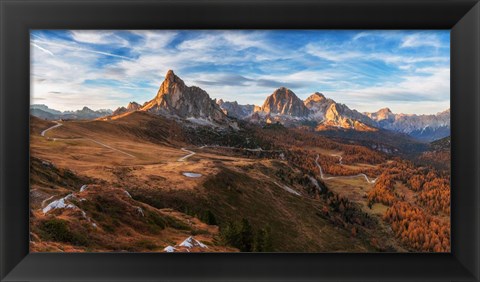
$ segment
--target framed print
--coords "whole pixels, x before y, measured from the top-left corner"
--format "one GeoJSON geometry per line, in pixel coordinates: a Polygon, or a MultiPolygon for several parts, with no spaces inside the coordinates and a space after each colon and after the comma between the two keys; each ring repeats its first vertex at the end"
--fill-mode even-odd
{"type": "Polygon", "coordinates": [[[302,2],[171,1],[7,1],[2,1],[1,160],[1,281],[72,280],[363,280],[478,280],[479,125],[480,7],[477,1],[357,2],[306,1],[302,2]]]}
{"type": "Polygon", "coordinates": [[[339,252],[450,252],[450,41],[448,30],[421,31],[275,30],[32,30],[30,34],[31,55],[30,184],[30,252],[283,252],[314,253],[339,252]],[[163,70],[165,63],[178,69],[163,70]],[[162,83],[152,83],[163,73],[162,83]],[[326,87],[324,94],[314,90],[326,87]],[[67,77],[72,66],[76,71],[67,77]]]}

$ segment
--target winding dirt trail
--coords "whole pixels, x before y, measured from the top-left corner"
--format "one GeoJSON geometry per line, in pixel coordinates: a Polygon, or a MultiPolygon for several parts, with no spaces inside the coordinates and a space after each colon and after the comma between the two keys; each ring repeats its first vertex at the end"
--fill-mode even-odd
{"type": "MultiPolygon", "coordinates": [[[[62,124],[58,122],[54,122],[57,124],[53,126],[42,131],[41,134],[42,137],[45,137],[46,132],[47,132],[55,128],[62,126],[64,124],[62,124]]],[[[49,139],[48,136],[47,139],[49,139]]]]}
{"type": "Polygon", "coordinates": [[[137,158],[136,156],[112,147],[99,141],[89,138],[81,138],[83,137],[77,138],[52,138],[45,136],[46,133],[51,130],[58,127],[64,125],[58,122],[54,122],[57,124],[53,126],[49,128],[48,128],[41,132],[41,136],[46,138],[47,140],[51,140],[55,141],[59,140],[63,141],[76,140],[85,140],[90,141],[97,144],[109,149],[128,156],[133,158],[137,158]]]}
{"type": "MultiPolygon", "coordinates": [[[[237,149],[251,151],[259,152],[260,151],[265,151],[261,148],[254,149],[240,148],[231,147],[221,146],[212,146],[204,145],[200,147],[198,147],[198,149],[211,148],[218,148],[237,149]]],[[[181,150],[188,153],[188,154],[178,159],[177,161],[180,162],[186,161],[187,159],[196,154],[196,152],[194,152],[185,148],[181,148],[181,150]]]]}
{"type": "Polygon", "coordinates": [[[266,150],[259,147],[255,149],[245,148],[232,147],[228,146],[212,145],[204,145],[200,147],[199,148],[199,149],[208,148],[220,148],[224,149],[241,150],[255,152],[284,152],[281,150],[266,150]]]}
{"type": "Polygon", "coordinates": [[[112,147],[106,144],[100,142],[96,140],[89,138],[85,138],[83,139],[88,140],[102,146],[114,151],[118,152],[133,158],[135,158],[137,157],[133,155],[128,153],[112,147]]]}
{"type": "Polygon", "coordinates": [[[182,162],[186,160],[190,157],[196,154],[195,152],[188,150],[184,148],[181,148],[182,152],[183,151],[188,153],[190,153],[182,157],[177,160],[178,162],[182,162]]]}
{"type": "MultiPolygon", "coordinates": [[[[336,179],[343,178],[347,178],[364,177],[368,184],[374,184],[378,178],[377,178],[370,180],[368,176],[363,173],[355,174],[357,175],[343,176],[335,176],[325,177],[321,166],[320,166],[318,162],[319,157],[318,153],[315,161],[316,164],[319,169],[321,178],[323,180],[336,179]]],[[[339,157],[339,164],[343,165],[342,164],[342,156],[338,155],[331,155],[334,156],[339,157]]]]}

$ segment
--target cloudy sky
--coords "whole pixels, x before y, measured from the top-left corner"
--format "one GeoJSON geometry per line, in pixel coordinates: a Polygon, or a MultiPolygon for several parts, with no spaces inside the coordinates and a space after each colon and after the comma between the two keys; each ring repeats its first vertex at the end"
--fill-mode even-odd
{"type": "Polygon", "coordinates": [[[442,31],[324,31],[320,30],[296,31],[237,30],[225,31],[204,30],[192,31],[100,31],[38,30],[31,32],[31,97],[33,104],[45,104],[58,110],[74,110],[87,106],[93,109],[109,108],[114,109],[133,100],[141,104],[154,97],[167,71],[171,69],[189,85],[196,85],[207,91],[212,98],[261,105],[265,97],[281,86],[288,87],[302,99],[317,91],[362,112],[388,107],[394,112],[425,114],[440,112],[450,107],[450,35],[448,30],[442,31]]]}

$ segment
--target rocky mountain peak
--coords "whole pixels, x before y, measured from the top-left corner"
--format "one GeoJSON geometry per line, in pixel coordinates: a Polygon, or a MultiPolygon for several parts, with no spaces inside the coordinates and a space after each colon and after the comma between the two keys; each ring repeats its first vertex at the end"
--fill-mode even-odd
{"type": "Polygon", "coordinates": [[[168,70],[166,75],[165,76],[164,84],[166,82],[168,85],[173,84],[180,84],[185,85],[182,79],[181,79],[176,75],[175,74],[173,70],[168,70]]]}
{"type": "Polygon", "coordinates": [[[144,105],[141,109],[143,111],[147,111],[158,114],[173,115],[184,118],[199,119],[206,119],[212,121],[223,121],[226,117],[215,100],[211,99],[207,92],[200,88],[195,86],[186,86],[183,80],[178,77],[172,70],[169,70],[157,93],[156,97],[144,105]]]}
{"type": "Polygon", "coordinates": [[[311,95],[305,100],[305,104],[308,104],[312,102],[320,102],[325,100],[326,98],[322,93],[316,92],[311,95]]]}
{"type": "Polygon", "coordinates": [[[330,106],[330,105],[335,104],[335,101],[331,99],[325,97],[322,93],[316,92],[311,95],[304,101],[304,105],[311,111],[312,118],[323,119],[325,114],[330,106]]]}
{"type": "Polygon", "coordinates": [[[376,122],[385,121],[391,121],[395,120],[395,114],[393,114],[391,110],[387,107],[381,109],[376,112],[372,113],[366,113],[364,114],[376,122]]]}
{"type": "Polygon", "coordinates": [[[394,119],[394,115],[390,109],[388,108],[383,108],[378,111],[377,110],[376,116],[377,114],[377,120],[381,120],[394,119]]]}
{"type": "Polygon", "coordinates": [[[305,106],[302,100],[297,97],[294,92],[289,89],[285,87],[280,87],[273,92],[270,96],[268,96],[262,106],[262,111],[268,114],[277,114],[293,116],[300,117],[304,117],[309,114],[309,110],[305,106]]]}
{"type": "Polygon", "coordinates": [[[142,106],[139,104],[133,101],[134,102],[128,102],[130,103],[126,106],[128,107],[123,107],[123,106],[116,109],[116,110],[111,114],[115,116],[116,115],[123,114],[129,112],[131,112],[139,110],[142,106]]]}
{"type": "Polygon", "coordinates": [[[129,104],[128,104],[126,109],[129,111],[135,111],[140,109],[141,107],[141,105],[135,102],[129,102],[129,104]]]}
{"type": "Polygon", "coordinates": [[[165,75],[165,80],[171,80],[175,78],[176,76],[173,70],[169,69],[167,72],[166,77],[165,75]]]}
{"type": "Polygon", "coordinates": [[[290,97],[297,96],[291,90],[285,87],[280,87],[274,91],[273,95],[277,96],[286,97],[290,97]]]}
{"type": "Polygon", "coordinates": [[[162,100],[162,96],[165,95],[169,95],[177,97],[182,93],[186,87],[184,81],[177,76],[175,74],[172,70],[169,70],[165,76],[165,78],[160,87],[158,92],[157,93],[156,100],[162,100]]]}

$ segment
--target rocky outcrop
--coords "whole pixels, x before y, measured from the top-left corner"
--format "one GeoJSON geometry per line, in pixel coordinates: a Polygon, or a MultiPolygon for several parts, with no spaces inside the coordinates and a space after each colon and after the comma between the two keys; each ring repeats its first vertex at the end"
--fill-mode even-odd
{"type": "Polygon", "coordinates": [[[211,99],[207,92],[200,88],[195,86],[186,86],[182,79],[175,75],[173,71],[169,70],[166,75],[165,79],[161,85],[155,98],[144,105],[141,109],[143,111],[170,116],[175,116],[188,119],[204,119],[210,121],[222,122],[226,120],[226,116],[214,100],[211,99]]]}
{"type": "Polygon", "coordinates": [[[271,95],[267,97],[261,108],[261,111],[266,114],[275,115],[283,115],[295,117],[307,117],[310,112],[308,108],[304,105],[303,101],[296,96],[291,90],[284,87],[281,87],[274,91],[271,95]]]}
{"type": "Polygon", "coordinates": [[[130,111],[135,111],[140,109],[141,107],[141,105],[135,102],[130,102],[127,106],[127,110],[130,111]]]}

